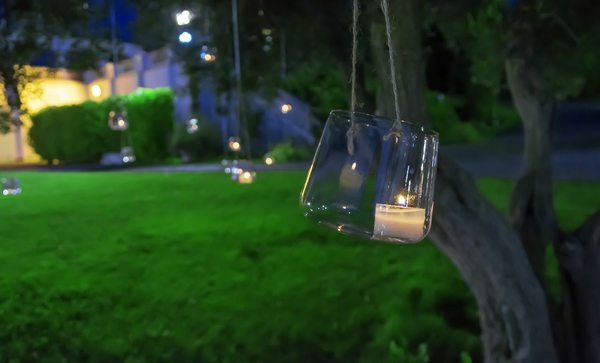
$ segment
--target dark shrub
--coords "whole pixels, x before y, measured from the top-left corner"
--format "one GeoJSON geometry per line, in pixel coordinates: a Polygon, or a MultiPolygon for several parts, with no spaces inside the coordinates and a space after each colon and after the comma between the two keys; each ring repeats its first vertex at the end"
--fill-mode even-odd
{"type": "Polygon", "coordinates": [[[176,126],[173,136],[172,145],[173,152],[184,161],[190,161],[194,160],[198,161],[211,159],[223,154],[223,145],[220,131],[214,126],[209,124],[203,120],[199,118],[198,130],[192,134],[187,133],[185,122],[176,126]]]}
{"type": "Polygon", "coordinates": [[[29,135],[31,145],[44,160],[57,159],[66,163],[81,163],[98,162],[104,152],[119,151],[122,136],[120,132],[111,131],[107,124],[108,113],[119,104],[123,105],[127,111],[132,141],[138,160],[144,162],[160,161],[168,156],[168,141],[173,125],[173,93],[167,89],[157,89],[153,90],[139,90],[131,94],[113,97],[98,103],[89,101],[76,105],[47,108],[32,116],[32,125],[29,135]]]}

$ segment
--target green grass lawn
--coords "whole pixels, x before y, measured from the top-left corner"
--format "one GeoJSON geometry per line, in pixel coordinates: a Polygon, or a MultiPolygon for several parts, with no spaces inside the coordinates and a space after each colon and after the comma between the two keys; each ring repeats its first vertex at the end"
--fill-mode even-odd
{"type": "MultiPolygon", "coordinates": [[[[0,362],[395,362],[420,362],[426,346],[431,362],[458,362],[462,351],[479,360],[478,325],[474,301],[453,265],[428,241],[412,246],[379,244],[339,235],[307,222],[297,204],[304,173],[272,172],[259,174],[257,184],[238,186],[219,173],[188,174],[132,173],[18,173],[24,192],[17,197],[0,197],[0,362]]],[[[600,185],[589,183],[558,183],[556,203],[563,227],[574,228],[600,204],[600,185]]],[[[511,184],[501,180],[482,180],[479,186],[503,210],[511,184]]]]}

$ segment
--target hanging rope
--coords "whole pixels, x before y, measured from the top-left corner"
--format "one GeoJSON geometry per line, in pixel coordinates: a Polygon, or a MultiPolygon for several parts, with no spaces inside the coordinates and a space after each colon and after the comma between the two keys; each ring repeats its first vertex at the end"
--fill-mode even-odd
{"type": "Polygon", "coordinates": [[[238,124],[238,136],[242,142],[242,146],[244,149],[247,159],[250,160],[251,158],[250,140],[249,133],[245,116],[243,101],[242,81],[241,72],[241,60],[239,39],[238,10],[237,0],[232,0],[232,12],[234,44],[234,52],[235,72],[237,93],[236,112],[238,124]]]}
{"type": "MultiPolygon", "coordinates": [[[[353,11],[352,34],[353,38],[352,43],[352,58],[351,81],[351,110],[354,115],[356,105],[356,79],[357,57],[358,29],[358,23],[359,9],[358,0],[353,0],[353,11]]],[[[355,117],[352,115],[352,119],[355,117]]]]}
{"type": "Polygon", "coordinates": [[[395,68],[395,56],[394,47],[392,42],[392,38],[391,34],[392,30],[390,19],[389,10],[389,0],[382,0],[381,5],[382,10],[384,15],[386,30],[386,35],[387,43],[389,54],[389,62],[391,79],[394,97],[394,103],[396,116],[395,123],[397,123],[401,121],[400,107],[398,97],[398,91],[396,75],[395,68]]]}
{"type": "Polygon", "coordinates": [[[354,135],[355,135],[357,126],[355,120],[356,98],[356,77],[357,59],[358,37],[358,27],[359,7],[358,0],[353,0],[352,42],[351,79],[351,113],[350,117],[351,123],[350,127],[346,135],[347,137],[347,147],[350,155],[354,155],[354,135]]]}

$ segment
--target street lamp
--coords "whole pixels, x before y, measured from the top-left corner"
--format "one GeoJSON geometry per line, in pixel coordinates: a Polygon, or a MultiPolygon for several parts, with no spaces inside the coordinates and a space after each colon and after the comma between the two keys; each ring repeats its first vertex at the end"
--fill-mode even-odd
{"type": "Polygon", "coordinates": [[[192,40],[192,34],[186,31],[180,33],[178,38],[180,43],[185,44],[187,44],[191,42],[192,40]]]}
{"type": "Polygon", "coordinates": [[[177,25],[180,26],[188,25],[194,17],[193,13],[188,10],[184,10],[176,13],[175,18],[177,25]]]}

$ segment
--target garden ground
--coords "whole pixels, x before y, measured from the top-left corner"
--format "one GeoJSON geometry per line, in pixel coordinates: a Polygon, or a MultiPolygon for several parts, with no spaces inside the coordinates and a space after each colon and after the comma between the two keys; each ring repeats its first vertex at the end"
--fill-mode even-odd
{"type": "MultiPolygon", "coordinates": [[[[339,235],[304,220],[297,198],[305,176],[302,172],[260,172],[257,184],[240,186],[228,181],[223,173],[49,173],[21,172],[3,174],[19,176],[24,191],[21,195],[0,198],[0,362],[328,362],[423,362],[427,354],[433,363],[480,360],[476,309],[472,296],[451,263],[428,241],[412,246],[377,244],[339,235]]],[[[600,184],[585,182],[559,182],[555,201],[561,225],[572,230],[600,205],[600,184]]],[[[498,179],[481,179],[478,186],[500,209],[505,210],[512,182],[498,179]]]]}

